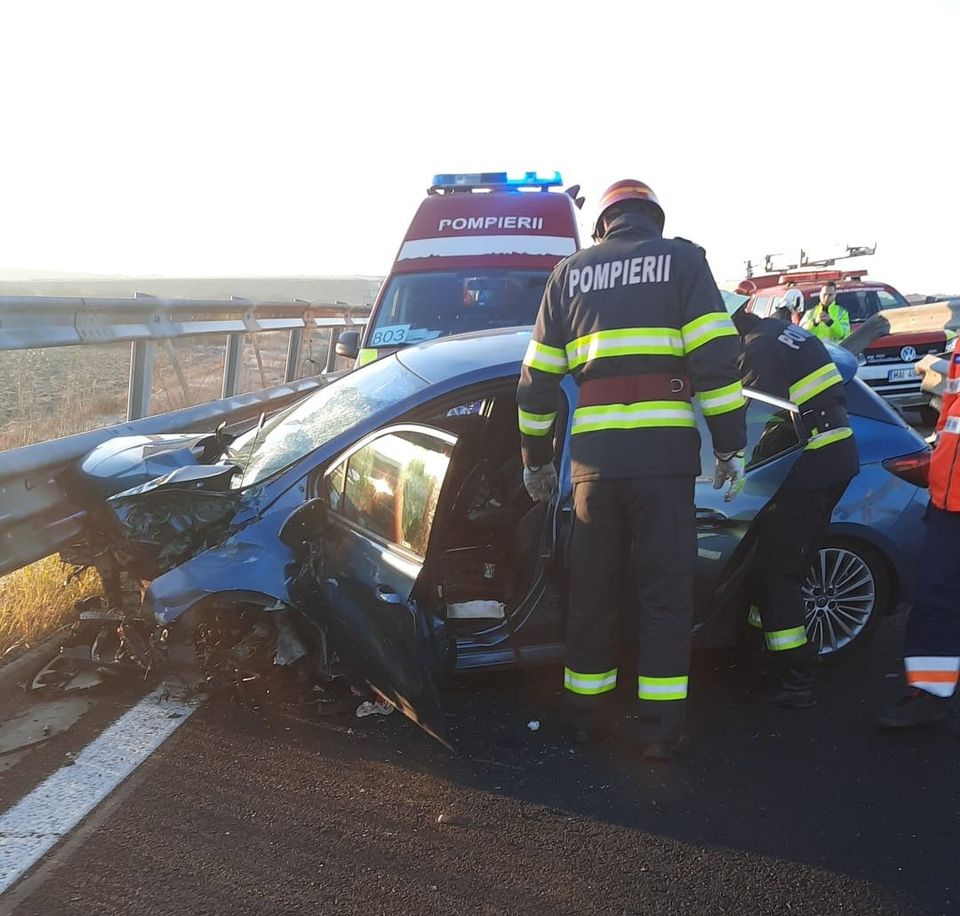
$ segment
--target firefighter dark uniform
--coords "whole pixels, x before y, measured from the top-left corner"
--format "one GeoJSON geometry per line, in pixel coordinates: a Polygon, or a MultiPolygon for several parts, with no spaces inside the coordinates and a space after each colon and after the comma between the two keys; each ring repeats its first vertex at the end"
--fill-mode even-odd
{"type": "Polygon", "coordinates": [[[918,564],[914,605],[907,622],[903,654],[908,690],[895,707],[881,717],[881,726],[891,729],[911,727],[946,719],[951,696],[955,694],[960,676],[960,574],[956,565],[960,552],[960,396],[960,354],[955,353],[952,359],[938,427],[938,439],[931,458],[929,477],[930,501],[926,517],[926,530],[918,564]]]}
{"type": "Polygon", "coordinates": [[[560,381],[569,372],[579,387],[577,405],[570,420],[571,479],[574,485],[574,521],[570,546],[570,577],[564,685],[579,720],[591,721],[618,681],[621,589],[628,580],[628,556],[633,546],[640,561],[635,580],[639,598],[637,692],[640,704],[641,738],[650,757],[658,745],[683,740],[693,606],[692,581],[696,556],[694,481],[700,470],[700,444],[691,397],[698,396],[719,456],[741,453],[745,443],[745,401],[737,371],[738,339],[701,249],[685,240],[662,238],[662,211],[608,207],[613,216],[604,223],[604,203],[623,182],[613,186],[601,201],[602,242],[559,263],[548,281],[522,370],[517,395],[524,465],[534,469],[554,461],[552,428],[557,415],[560,381]]]}
{"type": "MultiPolygon", "coordinates": [[[[740,366],[744,385],[795,403],[801,410],[801,420],[809,437],[805,449],[774,499],[757,521],[757,553],[753,583],[754,604],[750,613],[750,624],[763,629],[766,646],[778,672],[767,697],[775,706],[813,706],[811,665],[817,653],[807,640],[802,585],[814,552],[823,539],[832,514],[851,479],[859,472],[859,455],[848,419],[842,377],[821,341],[808,331],[779,318],[758,319],[740,312],[733,318],[744,339],[740,366]]],[[[778,429],[766,430],[755,448],[762,450],[768,437],[776,442],[778,429]]]]}

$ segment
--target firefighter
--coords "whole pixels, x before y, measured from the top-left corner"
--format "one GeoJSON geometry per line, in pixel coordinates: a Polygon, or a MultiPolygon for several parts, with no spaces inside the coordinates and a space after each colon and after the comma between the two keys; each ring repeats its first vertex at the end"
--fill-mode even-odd
{"type": "Polygon", "coordinates": [[[937,439],[931,460],[929,476],[930,502],[927,509],[925,534],[918,564],[914,605],[907,622],[903,653],[908,690],[895,706],[881,716],[880,723],[884,729],[902,729],[942,721],[947,717],[952,696],[956,692],[960,667],[960,579],[956,567],[960,549],[960,391],[960,352],[955,352],[951,359],[947,385],[937,426],[937,439]]]}
{"type": "MultiPolygon", "coordinates": [[[[787,306],[776,316],[762,320],[739,309],[733,320],[742,337],[741,375],[745,387],[754,388],[797,404],[808,438],[805,449],[780,490],[756,522],[757,546],[750,625],[762,630],[771,670],[765,693],[765,700],[773,706],[802,708],[814,706],[813,669],[817,653],[806,637],[805,608],[801,587],[814,553],[822,539],[834,509],[850,481],[859,471],[858,451],[848,420],[841,376],[823,344],[809,332],[793,324],[787,306]]],[[[774,439],[786,430],[773,428],[764,433],[756,449],[761,449],[766,435],[774,439]]]]}
{"type": "Polygon", "coordinates": [[[664,213],[651,189],[640,181],[626,180],[613,184],[602,196],[594,232],[595,246],[573,254],[555,268],[547,284],[525,359],[517,392],[525,484],[532,499],[549,501],[557,487],[552,430],[557,416],[560,381],[569,372],[580,390],[570,426],[571,479],[574,491],[564,685],[572,708],[575,741],[585,742],[595,739],[617,684],[621,585],[628,581],[628,555],[636,549],[636,584],[629,589],[639,602],[638,619],[630,622],[638,641],[637,688],[640,710],[640,737],[646,758],[668,759],[687,745],[685,709],[693,606],[692,583],[696,553],[694,481],[700,470],[700,446],[691,397],[697,395],[709,426],[716,458],[714,487],[733,486],[742,478],[745,437],[745,401],[737,371],[738,339],[701,248],[683,239],[663,239],[664,213]]]}
{"type": "Polygon", "coordinates": [[[836,301],[836,284],[830,280],[821,287],[819,298],[819,304],[802,320],[802,326],[820,339],[829,342],[838,343],[844,340],[850,333],[850,317],[848,311],[836,301]]]}
{"type": "Polygon", "coordinates": [[[802,292],[798,289],[795,281],[788,281],[786,285],[786,291],[783,297],[781,306],[777,310],[781,313],[776,316],[795,324],[799,324],[803,318],[804,310],[804,302],[802,292]]]}

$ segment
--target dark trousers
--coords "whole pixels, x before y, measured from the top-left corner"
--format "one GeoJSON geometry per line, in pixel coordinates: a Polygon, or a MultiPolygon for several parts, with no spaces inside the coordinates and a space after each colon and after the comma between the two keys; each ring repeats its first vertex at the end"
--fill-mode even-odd
{"type": "Polygon", "coordinates": [[[693,575],[697,556],[693,477],[664,477],[602,480],[577,483],[574,488],[574,518],[570,554],[569,616],[567,624],[565,686],[575,710],[586,715],[597,714],[617,684],[623,622],[631,623],[637,639],[637,694],[640,704],[641,738],[651,740],[675,736],[684,730],[693,607],[693,575]],[[623,621],[623,610],[629,610],[632,620],[623,621]]]}
{"type": "Polygon", "coordinates": [[[914,606],[908,619],[904,643],[904,655],[908,682],[935,695],[948,696],[955,692],[960,664],[960,514],[939,509],[931,505],[927,511],[925,535],[918,563],[914,606]]]}
{"type": "Polygon", "coordinates": [[[805,631],[806,615],[802,587],[814,553],[823,539],[833,511],[850,481],[844,481],[821,489],[809,490],[790,489],[777,495],[758,520],[756,526],[758,545],[753,584],[754,603],[759,612],[767,646],[774,660],[789,666],[811,662],[816,653],[807,642],[805,631]]]}

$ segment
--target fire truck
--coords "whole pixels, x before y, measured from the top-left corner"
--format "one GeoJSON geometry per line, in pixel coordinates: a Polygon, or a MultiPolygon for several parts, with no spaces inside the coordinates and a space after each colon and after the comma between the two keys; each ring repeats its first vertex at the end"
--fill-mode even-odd
{"type": "MultiPolygon", "coordinates": [[[[866,269],[842,270],[835,267],[836,261],[873,255],[876,250],[875,246],[849,246],[841,253],[818,259],[811,258],[804,250],[797,261],[777,267],[774,260],[778,255],[766,255],[760,273],[751,261],[747,261],[747,277],[737,286],[736,293],[749,297],[745,309],[761,318],[770,316],[793,285],[803,297],[805,311],[817,307],[821,285],[833,281],[837,288],[836,302],[849,313],[852,328],[880,311],[908,307],[911,303],[892,285],[868,279],[866,269]]],[[[927,408],[931,397],[921,389],[921,378],[916,371],[916,363],[929,353],[941,353],[946,349],[948,332],[938,331],[891,334],[875,341],[858,358],[860,366],[858,374],[865,383],[895,406],[902,408],[927,408]]]]}
{"type": "Polygon", "coordinates": [[[560,174],[490,172],[486,173],[436,175],[406,232],[392,267],[379,292],[364,331],[347,331],[339,336],[337,355],[355,359],[358,368],[404,346],[454,334],[534,324],[546,281],[556,263],[581,248],[576,213],[583,202],[577,185],[559,192],[562,182],[560,174]]]}

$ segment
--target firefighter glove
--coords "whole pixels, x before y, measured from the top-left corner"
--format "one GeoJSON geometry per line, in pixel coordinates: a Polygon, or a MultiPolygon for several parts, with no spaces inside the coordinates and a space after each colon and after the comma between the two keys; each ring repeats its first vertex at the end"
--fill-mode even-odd
{"type": "Polygon", "coordinates": [[[557,491],[558,479],[555,465],[551,462],[540,467],[532,468],[525,467],[523,471],[523,483],[531,499],[537,502],[548,502],[557,491]]]}
{"type": "Polygon", "coordinates": [[[717,462],[715,469],[713,484],[714,489],[721,489],[726,481],[730,481],[730,486],[724,497],[724,501],[730,501],[739,493],[743,486],[745,478],[745,470],[744,452],[735,452],[726,454],[716,453],[717,462]]]}

